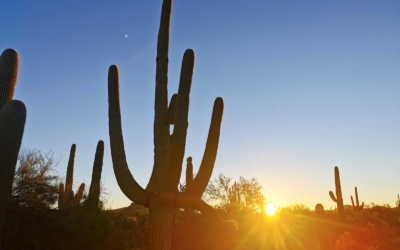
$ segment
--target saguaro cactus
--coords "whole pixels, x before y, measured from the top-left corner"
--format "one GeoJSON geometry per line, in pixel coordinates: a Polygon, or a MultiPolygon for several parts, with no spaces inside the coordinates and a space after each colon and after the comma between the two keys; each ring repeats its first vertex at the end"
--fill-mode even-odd
{"type": "Polygon", "coordinates": [[[103,163],[104,149],[104,142],[100,140],[98,143],[96,150],[93,168],[91,184],[89,190],[89,192],[87,200],[85,204],[86,207],[90,209],[97,209],[99,208],[100,188],[101,175],[103,163]]]}
{"type": "Polygon", "coordinates": [[[322,204],[318,203],[317,205],[316,203],[315,210],[315,215],[319,216],[323,216],[325,212],[324,208],[322,204]]]}
{"type": "Polygon", "coordinates": [[[5,223],[10,200],[12,187],[18,155],[22,140],[26,117],[26,109],[24,104],[20,101],[16,100],[12,100],[16,83],[18,70],[18,53],[12,49],[6,49],[0,57],[0,248],[3,248],[5,232],[5,223]]]}
{"type": "Polygon", "coordinates": [[[357,187],[355,187],[355,191],[356,205],[355,204],[353,198],[353,196],[351,196],[351,200],[353,209],[355,211],[362,210],[364,206],[364,202],[363,201],[361,205],[359,205],[358,193],[357,188],[357,187]]]}
{"type": "Polygon", "coordinates": [[[339,216],[342,218],[346,217],[345,216],[345,213],[342,195],[340,180],[339,170],[337,166],[334,169],[335,181],[336,193],[336,197],[335,194],[331,191],[329,191],[329,194],[332,200],[337,203],[337,207],[339,216]]]}
{"type": "Polygon", "coordinates": [[[237,212],[239,209],[240,211],[241,203],[241,199],[240,188],[239,186],[235,181],[231,188],[229,188],[228,193],[228,197],[229,199],[232,212],[237,212]]]}
{"type": "Polygon", "coordinates": [[[178,192],[178,186],[182,170],[188,124],[189,98],[195,57],[193,50],[186,50],[183,58],[178,95],[172,98],[168,107],[168,57],[170,16],[172,4],[172,0],[163,1],[157,48],[155,102],[154,131],[154,162],[152,174],[149,183],[145,189],[138,184],[130,172],[126,160],[121,124],[121,115],[119,95],[119,74],[117,66],[113,65],[109,68],[108,83],[109,113],[109,129],[113,167],[118,184],[125,195],[135,203],[143,205],[149,208],[149,249],[160,249],[167,250],[171,248],[171,239],[174,208],[192,207],[202,213],[204,217],[210,221],[210,225],[232,231],[237,231],[237,223],[232,221],[226,221],[219,217],[212,207],[200,199],[207,185],[213,170],[217,152],[223,109],[223,101],[221,97],[215,100],[208,137],[204,154],[198,173],[191,183],[184,192],[178,192]],[[173,134],[170,134],[170,124],[174,124],[173,134]]]}
{"type": "Polygon", "coordinates": [[[60,210],[69,210],[78,206],[79,206],[81,200],[84,192],[85,186],[84,182],[81,184],[75,195],[73,189],[72,191],[73,183],[74,162],[75,158],[76,146],[74,143],[71,147],[67,170],[65,186],[62,182],[59,187],[58,206],[60,210]]]}

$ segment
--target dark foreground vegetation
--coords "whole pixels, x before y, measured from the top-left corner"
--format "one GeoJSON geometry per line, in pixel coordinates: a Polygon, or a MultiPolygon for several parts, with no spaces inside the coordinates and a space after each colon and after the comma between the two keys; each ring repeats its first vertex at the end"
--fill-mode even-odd
{"type": "MultiPolygon", "coordinates": [[[[270,216],[265,213],[265,206],[267,202],[261,193],[261,186],[255,178],[247,179],[240,177],[236,183],[230,178],[221,174],[217,178],[209,183],[203,198],[213,204],[219,215],[226,220],[235,220],[240,227],[234,234],[216,230],[211,226],[209,220],[194,208],[175,209],[171,243],[171,249],[316,249],[400,249],[400,207],[380,206],[372,204],[359,208],[351,206],[344,206],[345,217],[339,216],[338,209],[325,211],[319,203],[313,212],[301,203],[278,209],[275,215],[270,216]]],[[[45,154],[38,150],[25,149],[21,151],[15,175],[10,207],[8,211],[4,249],[67,250],[77,249],[88,250],[92,249],[109,250],[148,249],[148,237],[149,215],[147,208],[133,203],[128,207],[112,210],[104,208],[107,196],[103,193],[96,208],[86,206],[89,195],[85,192],[77,205],[68,209],[61,209],[57,204],[61,179],[54,170],[58,162],[51,152],[45,154]]],[[[180,185],[180,189],[186,189],[185,185],[180,185]]]]}
{"type": "MultiPolygon", "coordinates": [[[[234,219],[239,225],[239,230],[233,234],[226,234],[216,231],[209,227],[209,222],[200,214],[193,211],[176,211],[173,228],[172,241],[172,249],[355,249],[400,249],[400,229],[398,219],[400,215],[400,209],[383,206],[372,206],[356,212],[348,211],[343,222],[335,211],[326,211],[322,214],[317,214],[302,206],[295,205],[282,209],[274,216],[242,210],[233,213],[218,211],[225,219],[234,219]]],[[[61,211],[57,209],[12,207],[9,212],[9,219],[7,225],[6,249],[36,249],[40,250],[73,249],[104,249],[113,250],[146,249],[148,232],[148,215],[147,211],[126,208],[118,211],[111,211],[101,210],[89,212],[82,207],[69,211],[61,211]]]]}

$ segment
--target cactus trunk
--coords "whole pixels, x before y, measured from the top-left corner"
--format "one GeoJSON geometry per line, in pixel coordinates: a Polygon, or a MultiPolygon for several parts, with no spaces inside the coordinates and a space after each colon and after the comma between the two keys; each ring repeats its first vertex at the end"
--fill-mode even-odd
{"type": "Polygon", "coordinates": [[[26,118],[26,106],[20,101],[16,100],[12,100],[16,83],[18,70],[18,53],[12,49],[6,49],[0,57],[0,249],[4,249],[4,243],[6,230],[5,229],[8,210],[11,196],[12,184],[14,179],[15,169],[22,140],[26,118]]]}
{"type": "Polygon", "coordinates": [[[344,207],[342,194],[341,187],[339,171],[338,167],[336,166],[334,169],[335,181],[336,193],[336,197],[331,190],[329,193],[329,194],[333,201],[337,203],[337,206],[339,217],[343,219],[345,216],[345,212],[344,207]]]}
{"type": "Polygon", "coordinates": [[[173,208],[171,207],[167,207],[163,206],[157,198],[153,198],[155,199],[150,199],[149,214],[149,249],[158,249],[167,250],[171,249],[172,228],[174,215],[173,208]]]}

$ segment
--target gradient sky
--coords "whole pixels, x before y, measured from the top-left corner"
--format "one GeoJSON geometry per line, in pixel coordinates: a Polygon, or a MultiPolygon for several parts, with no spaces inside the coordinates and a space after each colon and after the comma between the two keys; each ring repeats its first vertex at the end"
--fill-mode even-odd
{"type": "MultiPolygon", "coordinates": [[[[336,206],[327,193],[334,190],[334,166],[339,166],[344,200],[348,205],[357,185],[361,202],[395,205],[400,186],[400,0],[330,1],[311,0],[269,1],[226,1],[218,0],[186,1],[174,0],[170,34],[169,96],[177,92],[181,61],[185,49],[192,48],[197,54],[191,96],[187,142],[185,157],[192,155],[196,173],[204,151],[214,98],[220,96],[224,98],[225,104],[218,155],[212,179],[222,173],[235,179],[256,177],[262,186],[265,197],[279,206],[302,203],[313,209],[316,203],[321,203],[328,209],[336,206]]],[[[18,82],[14,98],[26,103],[28,113],[23,142],[24,147],[37,148],[45,152],[51,149],[60,161],[56,171],[65,176],[70,146],[77,143],[74,180],[76,188],[82,180],[90,184],[95,149],[99,139],[104,140],[106,145],[102,179],[110,195],[110,206],[114,208],[128,206],[130,202],[119,189],[112,168],[108,130],[107,74],[109,65],[116,64],[120,70],[122,117],[125,148],[131,172],[142,186],[147,186],[153,163],[153,129],[156,44],[162,0],[122,1],[41,1],[14,0],[2,2],[0,20],[0,51],[12,47],[20,53],[20,64],[18,82]]]]}

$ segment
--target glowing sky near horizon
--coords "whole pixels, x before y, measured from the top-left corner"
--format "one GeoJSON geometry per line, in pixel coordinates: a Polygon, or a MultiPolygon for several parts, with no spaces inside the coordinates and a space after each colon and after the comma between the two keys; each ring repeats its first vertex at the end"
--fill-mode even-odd
{"type": "MultiPolygon", "coordinates": [[[[245,1],[183,1],[175,0],[172,13],[169,64],[169,96],[177,92],[181,61],[184,49],[191,48],[196,52],[196,58],[189,116],[189,127],[185,157],[192,156],[195,169],[199,166],[205,145],[214,99],[219,96],[224,97],[225,107],[217,159],[212,178],[221,173],[234,179],[256,177],[262,186],[265,197],[279,207],[301,202],[313,209],[316,203],[322,203],[328,209],[335,206],[327,193],[334,190],[334,165],[339,167],[345,204],[351,204],[349,196],[354,195],[354,186],[358,187],[360,201],[394,205],[400,190],[400,4],[399,0],[377,1],[321,1],[311,0],[267,1],[263,0],[245,1]]],[[[146,186],[153,166],[153,130],[156,43],[162,0],[132,1],[39,1],[16,0],[0,3],[3,11],[0,17],[0,50],[15,48],[21,55],[18,82],[14,98],[24,101],[29,111],[22,146],[37,148],[45,152],[51,149],[60,160],[57,170],[61,175],[65,175],[70,147],[73,143],[77,144],[74,179],[77,187],[82,180],[89,184],[96,145],[99,139],[106,141],[103,171],[104,186],[111,195],[109,205],[114,208],[128,206],[130,202],[119,189],[112,169],[108,130],[107,74],[109,65],[116,64],[120,71],[123,132],[128,163],[133,174],[142,186],[146,186]]]]}

